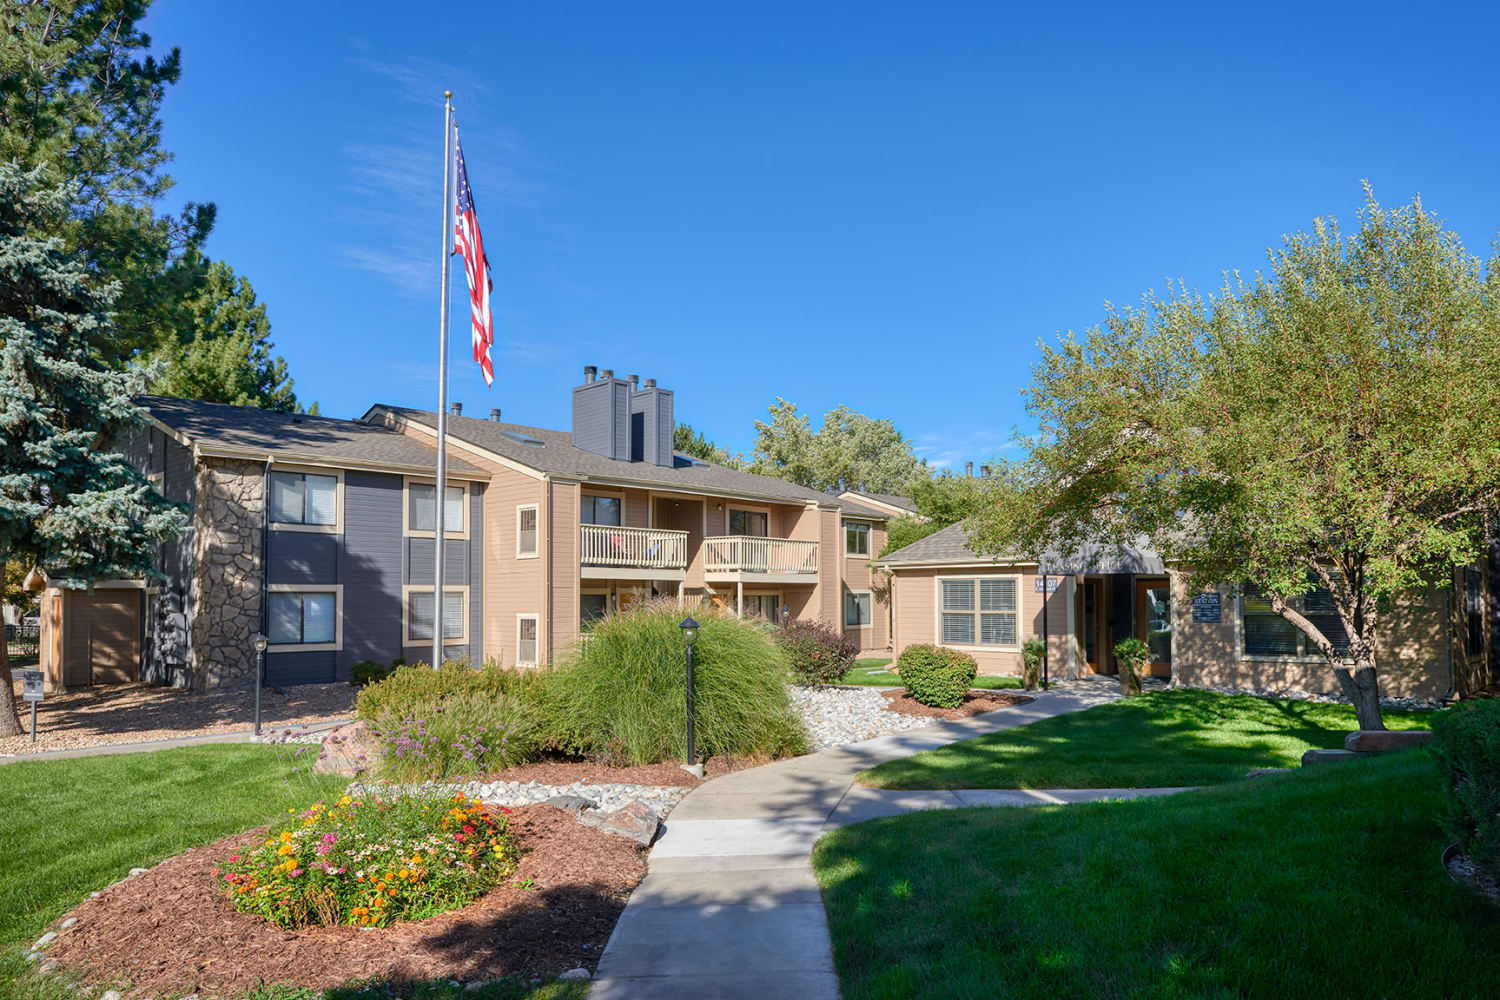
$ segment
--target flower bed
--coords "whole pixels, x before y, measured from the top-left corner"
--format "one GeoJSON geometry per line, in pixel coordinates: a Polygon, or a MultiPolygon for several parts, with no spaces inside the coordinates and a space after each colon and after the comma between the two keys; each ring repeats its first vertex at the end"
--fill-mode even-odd
{"type": "Polygon", "coordinates": [[[312,924],[382,926],[398,920],[417,920],[464,905],[487,892],[514,871],[520,848],[508,832],[508,809],[494,811],[459,793],[452,796],[342,797],[331,805],[319,802],[279,827],[273,827],[261,844],[233,853],[214,875],[222,880],[224,892],[237,910],[259,914],[279,926],[290,928],[312,924]]]}

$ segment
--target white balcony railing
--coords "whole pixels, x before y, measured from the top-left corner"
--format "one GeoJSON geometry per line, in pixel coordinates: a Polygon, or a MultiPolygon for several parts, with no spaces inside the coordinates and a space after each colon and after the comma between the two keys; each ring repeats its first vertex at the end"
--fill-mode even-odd
{"type": "Polygon", "coordinates": [[[705,539],[705,569],[708,573],[725,572],[816,575],[818,571],[818,541],[783,539],[749,536],[714,536],[705,539]]]}
{"type": "Polygon", "coordinates": [[[586,524],[580,525],[580,564],[584,566],[600,566],[645,569],[684,569],[687,563],[687,532],[681,531],[586,524]]]}

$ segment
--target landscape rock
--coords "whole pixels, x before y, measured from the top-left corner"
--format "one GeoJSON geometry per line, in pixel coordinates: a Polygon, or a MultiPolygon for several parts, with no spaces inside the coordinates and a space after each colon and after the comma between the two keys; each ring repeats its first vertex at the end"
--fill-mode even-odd
{"type": "Polygon", "coordinates": [[[110,990],[102,994],[99,1000],[123,1000],[121,992],[116,990],[110,990]]]}
{"type": "Polygon", "coordinates": [[[32,947],[36,952],[44,949],[57,939],[58,935],[56,931],[48,931],[37,940],[32,947]]]}
{"type": "Polygon", "coordinates": [[[562,973],[558,976],[559,980],[578,981],[586,981],[591,979],[591,974],[588,969],[581,967],[576,967],[562,973]]]}
{"type": "Polygon", "coordinates": [[[132,877],[148,872],[149,868],[139,867],[130,868],[129,876],[132,877]]]}
{"type": "Polygon", "coordinates": [[[67,930],[78,923],[78,917],[68,917],[60,923],[59,928],[61,930],[67,930]]]}
{"type": "Polygon", "coordinates": [[[1345,743],[1345,750],[1357,752],[1391,752],[1424,745],[1431,741],[1432,733],[1426,730],[1396,731],[1377,730],[1369,731],[1362,730],[1348,734],[1345,743]]]}
{"type": "Polygon", "coordinates": [[[337,727],[321,739],[321,751],[313,769],[315,773],[335,774],[350,777],[369,769],[380,753],[380,743],[371,727],[365,721],[358,721],[351,724],[337,727]]]}
{"type": "Polygon", "coordinates": [[[1302,756],[1301,760],[1302,766],[1344,762],[1350,760],[1360,759],[1362,755],[1353,751],[1338,749],[1308,749],[1302,756]]]}
{"type": "Polygon", "coordinates": [[[605,813],[591,810],[580,813],[579,819],[583,824],[597,827],[603,831],[627,837],[645,846],[651,843],[660,825],[658,815],[641,802],[632,802],[615,812],[605,813]]]}
{"type": "Polygon", "coordinates": [[[578,795],[570,794],[558,794],[545,800],[545,804],[571,812],[580,812],[587,809],[598,809],[598,803],[578,795]]]}
{"type": "Polygon", "coordinates": [[[1246,775],[1246,779],[1254,779],[1276,774],[1288,773],[1293,769],[1289,768],[1257,768],[1249,771],[1246,775]]]}
{"type": "Polygon", "coordinates": [[[43,962],[39,967],[39,972],[45,975],[49,975],[55,972],[59,967],[59,963],[50,959],[43,962]]]}

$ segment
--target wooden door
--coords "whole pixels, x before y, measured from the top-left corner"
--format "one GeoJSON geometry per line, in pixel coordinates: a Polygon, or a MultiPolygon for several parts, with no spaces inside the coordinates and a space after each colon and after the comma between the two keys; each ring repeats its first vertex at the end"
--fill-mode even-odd
{"type": "Polygon", "coordinates": [[[140,663],[140,591],[132,589],[97,590],[94,594],[78,593],[75,597],[74,608],[83,615],[85,643],[82,653],[88,668],[89,683],[125,683],[138,679],[140,663]]]}
{"type": "Polygon", "coordinates": [[[1085,663],[1090,673],[1100,673],[1104,660],[1104,644],[1101,626],[1103,618],[1102,589],[1100,580],[1086,580],[1079,589],[1080,612],[1079,617],[1079,641],[1085,663]]]}
{"type": "Polygon", "coordinates": [[[1152,659],[1149,669],[1150,674],[1156,676],[1171,676],[1171,664],[1172,625],[1170,599],[1170,583],[1166,578],[1137,580],[1136,585],[1136,635],[1151,649],[1152,659]]]}

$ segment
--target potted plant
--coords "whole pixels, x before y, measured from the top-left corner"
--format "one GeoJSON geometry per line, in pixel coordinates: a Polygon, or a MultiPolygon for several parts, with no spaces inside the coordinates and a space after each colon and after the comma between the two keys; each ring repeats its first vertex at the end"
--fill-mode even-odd
{"type": "Polygon", "coordinates": [[[1038,688],[1042,661],[1045,651],[1045,642],[1041,639],[1034,638],[1026,641],[1022,646],[1023,669],[1022,677],[1024,690],[1034,690],[1038,688]]]}
{"type": "Polygon", "coordinates": [[[1142,688],[1142,672],[1150,661],[1150,650],[1144,641],[1134,636],[1119,641],[1113,648],[1113,654],[1117,664],[1122,693],[1127,696],[1140,695],[1142,688]]]}

